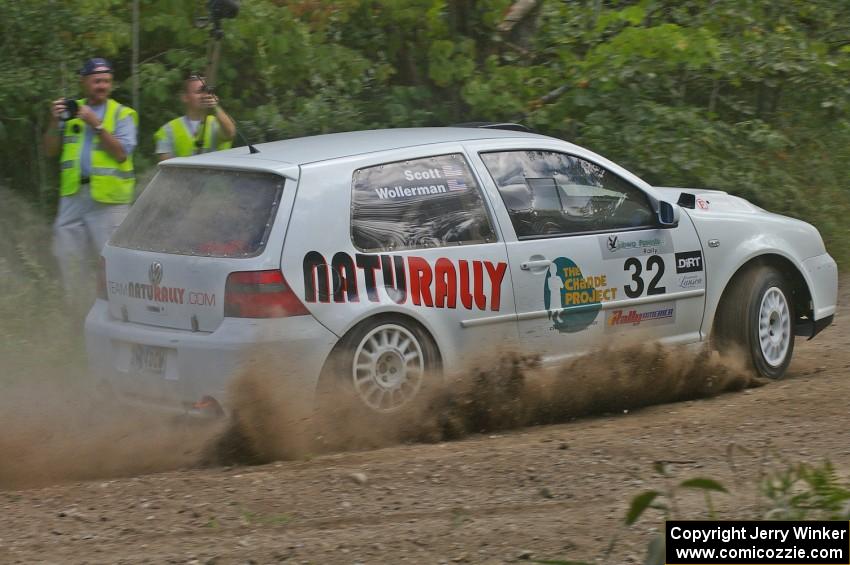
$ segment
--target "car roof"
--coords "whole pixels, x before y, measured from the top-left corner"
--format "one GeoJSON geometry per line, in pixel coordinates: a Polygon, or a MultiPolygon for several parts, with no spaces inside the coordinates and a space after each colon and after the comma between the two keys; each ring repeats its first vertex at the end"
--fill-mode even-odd
{"type": "Polygon", "coordinates": [[[210,164],[219,163],[224,158],[234,157],[299,165],[363,154],[448,142],[456,142],[491,139],[553,139],[538,134],[490,128],[462,127],[433,127],[431,128],[405,128],[358,131],[310,136],[265,143],[255,145],[259,152],[252,155],[244,147],[186,158],[169,160],[168,164],[210,164]]]}

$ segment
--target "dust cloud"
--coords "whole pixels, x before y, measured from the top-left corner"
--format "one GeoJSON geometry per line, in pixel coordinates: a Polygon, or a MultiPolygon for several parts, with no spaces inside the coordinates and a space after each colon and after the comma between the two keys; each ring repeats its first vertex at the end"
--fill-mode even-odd
{"type": "Polygon", "coordinates": [[[425,388],[422,401],[396,414],[376,416],[363,410],[342,384],[342,378],[335,379],[339,386],[320,394],[312,423],[305,419],[280,375],[258,363],[234,380],[232,391],[234,414],[231,424],[205,451],[204,459],[207,464],[258,463],[274,460],[297,458],[328,451],[374,448],[398,443],[447,441],[473,434],[507,430],[534,425],[562,423],[582,416],[620,412],[656,404],[706,397],[762,384],[745,366],[738,355],[723,357],[714,352],[695,353],[687,348],[648,344],[603,349],[571,359],[554,368],[543,368],[537,358],[512,352],[470,368],[458,378],[425,388]]]}
{"type": "Polygon", "coordinates": [[[177,419],[130,409],[100,400],[96,392],[74,384],[39,383],[35,374],[33,382],[4,390],[0,405],[0,489],[33,487],[62,482],[130,476],[196,466],[203,445],[221,431],[221,424],[214,425],[209,422],[177,419]]]}
{"type": "Polygon", "coordinates": [[[0,399],[0,489],[32,487],[61,482],[111,478],[202,466],[229,464],[254,464],[344,450],[361,450],[401,443],[450,441],[472,434],[514,429],[534,425],[560,423],[586,415],[619,412],[659,403],[709,396],[758,384],[738,362],[707,353],[694,354],[685,350],[653,344],[601,350],[544,370],[535,358],[514,352],[471,368],[456,379],[423,388],[422,401],[397,414],[379,417],[365,411],[343,386],[334,386],[319,395],[316,412],[305,410],[306,400],[292,387],[293,375],[281,374],[281,364],[254,361],[234,380],[231,393],[232,418],[214,421],[169,417],[123,406],[101,393],[84,373],[69,368],[65,374],[57,367],[6,386],[0,399]]]}
{"type": "Polygon", "coordinates": [[[41,210],[16,193],[0,187],[0,274],[0,489],[31,487],[59,482],[132,475],[196,465],[202,445],[220,432],[220,427],[148,414],[119,405],[100,391],[86,364],[82,325],[86,310],[93,299],[95,264],[90,265],[90,283],[69,300],[63,294],[50,248],[52,237],[48,209],[41,210]]]}
{"type": "Polygon", "coordinates": [[[168,417],[126,407],[101,392],[86,366],[81,313],[64,300],[47,242],[52,239],[47,215],[11,192],[0,188],[0,199],[9,204],[0,209],[0,489],[31,487],[60,482],[110,478],[207,465],[260,462],[301,457],[329,451],[372,448],[402,442],[432,442],[456,439],[471,434],[567,421],[580,416],[633,409],[648,405],[712,395],[756,384],[740,364],[717,355],[655,345],[623,345],[572,359],[553,369],[543,369],[537,359],[519,352],[492,356],[472,364],[449,382],[432,376],[418,403],[398,414],[380,418],[365,412],[346,390],[343,378],[332,379],[319,391],[317,411],[306,409],[312,404],[291,384],[306,378],[294,367],[257,357],[233,382],[229,406],[234,411],[231,420],[214,422],[168,417]]]}

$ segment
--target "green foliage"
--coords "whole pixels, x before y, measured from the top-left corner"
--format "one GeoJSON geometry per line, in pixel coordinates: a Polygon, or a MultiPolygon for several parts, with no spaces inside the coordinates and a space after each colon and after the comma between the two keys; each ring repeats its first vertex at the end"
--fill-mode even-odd
{"type": "Polygon", "coordinates": [[[269,515],[247,511],[242,511],[242,518],[245,523],[249,525],[257,524],[271,526],[282,526],[292,522],[292,517],[287,514],[273,514],[269,515]]]}
{"type": "Polygon", "coordinates": [[[706,491],[712,491],[725,493],[729,493],[721,484],[714,480],[709,478],[703,478],[699,477],[697,478],[689,479],[682,482],[680,486],[684,488],[700,489],[706,491]]]}
{"type": "MultiPolygon", "coordinates": [[[[850,520],[850,481],[839,476],[830,462],[826,461],[816,466],[804,463],[787,464],[785,468],[774,470],[762,476],[756,486],[763,498],[756,510],[757,515],[752,518],[768,520],[850,520]]],[[[689,518],[679,514],[677,498],[681,488],[704,491],[706,507],[710,519],[718,519],[709,494],[713,492],[729,493],[722,484],[711,478],[698,477],[684,480],[673,487],[670,483],[671,476],[663,462],[655,462],[654,469],[668,484],[664,493],[654,490],[642,492],[633,498],[625,518],[625,525],[632,526],[648,508],[659,509],[665,520],[689,518]],[[662,503],[656,502],[660,497],[666,500],[662,503]]],[[[648,546],[646,565],[664,565],[664,535],[659,535],[652,538],[648,546]]],[[[746,454],[752,454],[731,444],[727,454],[731,464],[736,447],[746,454]]],[[[736,519],[747,519],[738,512],[736,519]]]]}
{"type": "Polygon", "coordinates": [[[760,485],[762,493],[769,502],[764,511],[764,519],[775,520],[850,520],[850,482],[841,479],[828,461],[818,466],[803,464],[790,465],[785,469],[765,478],[760,485]]]}
{"type": "Polygon", "coordinates": [[[643,513],[661,493],[655,490],[651,490],[640,494],[633,498],[626,516],[625,521],[627,525],[631,525],[635,523],[643,513]]]}
{"type": "MultiPolygon", "coordinates": [[[[771,210],[812,221],[820,228],[832,251],[845,265],[850,256],[850,224],[842,220],[850,211],[845,172],[850,161],[850,40],[842,23],[850,19],[850,4],[839,0],[751,0],[623,0],[615,2],[545,0],[510,32],[500,27],[511,0],[392,0],[381,2],[314,0],[254,0],[243,3],[239,18],[225,21],[222,63],[217,87],[225,108],[235,116],[248,139],[260,141],[350,129],[436,125],[475,120],[522,121],[542,132],[582,144],[620,163],[657,185],[719,188],[745,197],[771,210]]],[[[35,146],[46,121],[48,100],[75,91],[80,61],[95,54],[111,57],[116,65],[116,98],[130,102],[130,2],[115,0],[29,1],[0,0],[4,16],[0,22],[0,143],[7,158],[0,162],[0,180],[30,195],[48,212],[56,200],[55,160],[46,159],[35,146]]],[[[179,92],[183,75],[205,69],[208,31],[192,24],[206,10],[203,0],[141,0],[140,137],[138,169],[154,164],[152,132],[181,111],[179,92]]]]}
{"type": "MultiPolygon", "coordinates": [[[[713,508],[709,494],[711,492],[719,492],[728,494],[726,488],[718,482],[709,478],[697,477],[682,481],[676,485],[667,484],[667,489],[663,492],[652,490],[646,491],[635,496],[631,502],[625,518],[625,525],[634,525],[646,510],[650,508],[662,511],[667,519],[675,519],[676,498],[681,489],[695,489],[704,492],[709,513],[713,515],[713,508]],[[660,497],[665,502],[657,502],[660,497]]],[[[669,481],[670,477],[664,464],[656,464],[655,470],[669,481]]]]}

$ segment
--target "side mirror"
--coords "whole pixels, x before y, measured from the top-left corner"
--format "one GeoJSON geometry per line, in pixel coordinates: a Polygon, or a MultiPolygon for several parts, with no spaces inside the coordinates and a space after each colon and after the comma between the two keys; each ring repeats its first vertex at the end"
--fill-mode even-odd
{"type": "Polygon", "coordinates": [[[680,218],[680,211],[679,207],[666,201],[660,200],[658,203],[657,212],[658,222],[660,227],[666,229],[671,229],[678,226],[680,218]]]}

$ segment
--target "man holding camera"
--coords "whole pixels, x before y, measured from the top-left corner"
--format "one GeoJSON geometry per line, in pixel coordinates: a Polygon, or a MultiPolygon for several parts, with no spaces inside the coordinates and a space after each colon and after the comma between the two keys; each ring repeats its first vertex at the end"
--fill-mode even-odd
{"type": "Polygon", "coordinates": [[[228,114],[218,105],[218,98],[207,90],[203,77],[193,75],[184,81],[181,97],[186,114],[163,125],[155,134],[156,152],[160,161],[174,157],[182,157],[230,148],[236,132],[235,124],[228,114]]]}
{"type": "Polygon", "coordinates": [[[45,152],[52,157],[60,154],[60,196],[59,209],[54,224],[54,238],[53,251],[57,258],[67,297],[86,297],[88,261],[98,255],[106,242],[125,217],[133,200],[135,181],[132,155],[137,142],[138,117],[136,111],[109,98],[113,87],[113,70],[110,62],[100,57],[87,60],[79,72],[84,98],[77,100],[62,98],[52,103],[49,127],[44,136],[45,152]]]}

